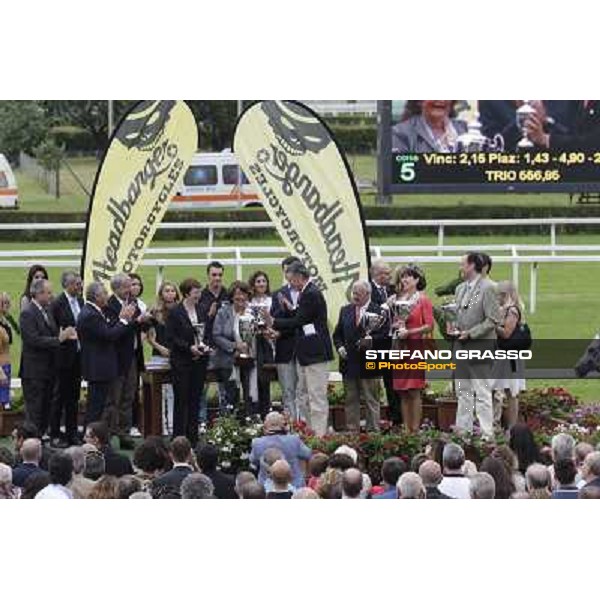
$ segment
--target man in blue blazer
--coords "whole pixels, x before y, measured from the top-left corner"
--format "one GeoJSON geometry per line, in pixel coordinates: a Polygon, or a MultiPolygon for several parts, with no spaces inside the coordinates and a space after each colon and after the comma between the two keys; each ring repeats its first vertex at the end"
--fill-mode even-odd
{"type": "Polygon", "coordinates": [[[360,427],[360,411],[361,401],[365,402],[367,409],[367,429],[374,431],[379,430],[380,414],[379,389],[381,384],[380,379],[376,378],[371,379],[361,378],[361,350],[372,346],[374,341],[383,337],[387,334],[386,319],[385,314],[381,307],[371,299],[371,284],[367,281],[358,280],[352,285],[352,302],[341,308],[337,324],[333,334],[333,340],[340,359],[340,371],[343,377],[346,407],[346,425],[349,430],[357,431],[360,427]],[[366,331],[361,321],[366,313],[378,314],[381,320],[378,328],[371,333],[371,340],[365,338],[366,331]]]}
{"type": "Polygon", "coordinates": [[[86,301],[79,314],[77,325],[77,330],[81,348],[82,376],[88,383],[88,393],[87,408],[85,420],[86,425],[92,422],[100,421],[104,414],[110,386],[118,376],[118,364],[116,346],[120,339],[130,331],[130,323],[134,316],[137,307],[133,304],[124,305],[118,315],[118,320],[110,322],[105,315],[104,310],[108,301],[108,292],[101,282],[93,282],[87,286],[85,295],[86,301]]]}
{"type": "MultiPolygon", "coordinates": [[[[282,402],[285,412],[292,421],[306,420],[306,415],[300,412],[298,403],[296,399],[296,394],[299,375],[296,360],[296,333],[292,330],[281,331],[275,340],[275,362],[277,366],[278,380],[282,390],[282,402]]],[[[298,300],[299,292],[292,287],[288,270],[289,265],[299,261],[295,256],[289,256],[284,259],[281,266],[287,283],[272,295],[271,314],[274,318],[290,318],[294,316],[298,300]]]]}
{"type": "Polygon", "coordinates": [[[309,271],[301,262],[291,263],[288,269],[291,284],[299,293],[297,308],[293,316],[272,318],[270,314],[265,313],[265,321],[277,332],[294,332],[296,337],[296,360],[298,364],[299,374],[297,397],[306,414],[306,421],[310,428],[319,436],[324,436],[327,430],[329,408],[327,394],[328,374],[327,363],[333,359],[333,352],[327,320],[327,305],[324,295],[310,279],[309,271]]]}

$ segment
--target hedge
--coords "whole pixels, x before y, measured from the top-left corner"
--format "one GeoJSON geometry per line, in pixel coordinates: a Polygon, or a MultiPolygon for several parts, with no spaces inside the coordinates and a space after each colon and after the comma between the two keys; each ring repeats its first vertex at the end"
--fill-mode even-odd
{"type": "Polygon", "coordinates": [[[50,135],[59,146],[64,146],[67,153],[71,154],[75,153],[96,153],[98,150],[97,145],[91,133],[84,129],[76,126],[64,125],[66,126],[55,126],[50,131],[50,135]]]}
{"type": "MultiPolygon", "coordinates": [[[[600,217],[600,205],[582,205],[559,207],[478,205],[448,206],[428,206],[426,210],[417,206],[404,207],[396,204],[389,206],[367,206],[363,208],[366,220],[455,219],[477,219],[570,217],[575,218],[600,217]]],[[[258,207],[231,211],[192,211],[168,212],[165,222],[181,222],[192,221],[219,222],[270,221],[266,211],[258,207]]],[[[82,213],[41,213],[10,211],[0,211],[0,222],[11,223],[74,222],[85,222],[87,216],[82,213]]],[[[483,226],[476,229],[472,227],[451,227],[453,234],[491,235],[501,233],[548,233],[548,226],[531,227],[521,226],[511,226],[501,227],[483,226]]],[[[22,230],[17,233],[20,241],[82,240],[84,231],[70,230],[42,231],[33,230],[22,230]]],[[[273,235],[273,229],[256,230],[240,228],[228,230],[217,230],[214,235],[220,239],[242,239],[273,235]]],[[[191,229],[183,230],[157,231],[155,240],[183,239],[196,240],[205,239],[206,232],[191,229]]],[[[403,234],[418,235],[430,235],[435,228],[390,228],[374,227],[369,229],[369,235],[374,236],[403,234]]],[[[558,233],[598,232],[598,225],[565,225],[557,228],[558,233]]],[[[11,241],[15,240],[15,231],[0,231],[0,240],[11,241]]]]}
{"type": "Polygon", "coordinates": [[[377,130],[375,126],[361,125],[344,126],[332,125],[331,128],[338,143],[347,154],[357,154],[375,152],[377,145],[377,130]]]}

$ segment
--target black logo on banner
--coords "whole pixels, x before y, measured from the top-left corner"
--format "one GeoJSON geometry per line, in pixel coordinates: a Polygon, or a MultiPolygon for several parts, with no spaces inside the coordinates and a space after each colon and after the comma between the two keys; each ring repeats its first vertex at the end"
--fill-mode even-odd
{"type": "Polygon", "coordinates": [[[262,109],[265,113],[278,141],[285,151],[294,156],[304,155],[307,151],[318,153],[331,143],[331,139],[325,127],[308,111],[299,105],[289,102],[266,101],[261,104],[262,109]]]}
{"type": "Polygon", "coordinates": [[[175,101],[144,101],[137,106],[125,119],[120,126],[115,134],[116,138],[129,149],[135,148],[141,151],[151,151],[162,135],[166,124],[169,120],[171,111],[175,105],[175,101]]]}

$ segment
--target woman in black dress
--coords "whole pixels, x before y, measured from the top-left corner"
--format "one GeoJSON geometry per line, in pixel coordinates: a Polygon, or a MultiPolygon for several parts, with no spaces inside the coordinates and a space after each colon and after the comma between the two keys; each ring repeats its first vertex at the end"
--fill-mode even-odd
{"type": "Polygon", "coordinates": [[[205,341],[207,313],[199,304],[202,287],[198,280],[186,279],[180,284],[180,290],[183,300],[168,312],[166,323],[167,346],[170,351],[170,360],[174,393],[173,437],[186,436],[194,448],[198,440],[198,420],[200,403],[205,382],[209,352],[209,348],[205,341]]]}

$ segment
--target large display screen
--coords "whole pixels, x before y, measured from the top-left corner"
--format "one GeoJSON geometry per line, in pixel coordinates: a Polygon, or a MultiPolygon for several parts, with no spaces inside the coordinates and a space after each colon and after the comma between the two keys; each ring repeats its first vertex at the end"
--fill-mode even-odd
{"type": "Polygon", "coordinates": [[[600,101],[559,100],[407,100],[405,101],[379,101],[379,171],[383,184],[383,193],[536,191],[541,192],[600,192],[600,101]]]}

